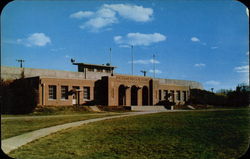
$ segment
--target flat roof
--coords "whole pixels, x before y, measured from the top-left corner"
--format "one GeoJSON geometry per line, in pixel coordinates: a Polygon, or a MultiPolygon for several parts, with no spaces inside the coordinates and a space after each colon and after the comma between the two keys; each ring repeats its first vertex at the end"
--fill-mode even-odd
{"type": "Polygon", "coordinates": [[[116,66],[108,66],[103,64],[103,65],[90,64],[84,63],[73,63],[73,65],[79,65],[86,66],[97,67],[110,68],[116,68],[116,66]]]}

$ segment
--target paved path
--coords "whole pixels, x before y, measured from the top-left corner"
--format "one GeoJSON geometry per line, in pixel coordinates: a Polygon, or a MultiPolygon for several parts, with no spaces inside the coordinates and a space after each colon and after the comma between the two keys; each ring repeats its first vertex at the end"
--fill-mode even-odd
{"type": "Polygon", "coordinates": [[[1,145],[2,150],[6,153],[6,154],[15,149],[32,141],[37,139],[48,135],[55,132],[65,129],[73,127],[76,127],[85,124],[103,120],[118,118],[123,117],[139,115],[155,113],[158,113],[158,111],[154,111],[156,112],[132,112],[125,114],[114,116],[105,117],[80,121],[69,123],[64,124],[50,127],[37,130],[20,135],[6,139],[2,140],[1,145]]]}
{"type": "Polygon", "coordinates": [[[2,117],[1,115],[1,120],[10,119],[28,119],[32,118],[30,119],[41,118],[47,118],[56,117],[54,118],[58,117],[62,117],[77,116],[87,116],[96,115],[111,114],[116,114],[118,115],[123,113],[108,112],[104,112],[102,113],[94,113],[78,114],[69,114],[53,115],[40,115],[24,116],[18,116],[2,117]]]}

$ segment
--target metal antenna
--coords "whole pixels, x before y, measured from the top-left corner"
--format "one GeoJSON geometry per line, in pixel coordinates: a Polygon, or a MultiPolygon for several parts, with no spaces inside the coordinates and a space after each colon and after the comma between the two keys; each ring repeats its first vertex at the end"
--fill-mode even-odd
{"type": "Polygon", "coordinates": [[[131,69],[132,73],[133,76],[133,45],[131,45],[131,52],[132,64],[131,62],[132,66],[131,64],[132,68],[131,67],[132,71],[131,69]]]}
{"type": "Polygon", "coordinates": [[[26,61],[22,59],[17,59],[16,61],[20,63],[20,68],[24,67],[23,66],[22,64],[24,64],[22,63],[26,61]]]}
{"type": "Polygon", "coordinates": [[[110,47],[110,58],[109,56],[110,60],[110,67],[111,65],[111,59],[112,49],[110,47]]]}
{"type": "Polygon", "coordinates": [[[154,77],[155,79],[155,54],[153,54],[153,67],[154,77]]]}

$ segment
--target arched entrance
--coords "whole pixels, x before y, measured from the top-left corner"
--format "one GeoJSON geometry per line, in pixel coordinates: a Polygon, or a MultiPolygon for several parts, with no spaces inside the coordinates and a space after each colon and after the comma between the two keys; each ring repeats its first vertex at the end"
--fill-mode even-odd
{"type": "Polygon", "coordinates": [[[144,86],[143,85],[142,92],[142,105],[148,105],[148,87],[144,86]]]}
{"type": "Polygon", "coordinates": [[[131,105],[138,105],[138,88],[136,86],[132,86],[131,89],[131,105]]]}
{"type": "Polygon", "coordinates": [[[120,85],[119,88],[118,92],[119,96],[118,101],[119,106],[127,105],[126,104],[126,89],[124,85],[120,85]]]}

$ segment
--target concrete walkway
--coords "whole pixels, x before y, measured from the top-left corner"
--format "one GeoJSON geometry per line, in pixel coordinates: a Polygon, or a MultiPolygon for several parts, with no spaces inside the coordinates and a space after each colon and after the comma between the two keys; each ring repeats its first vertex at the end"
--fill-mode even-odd
{"type": "Polygon", "coordinates": [[[163,111],[153,111],[149,112],[132,112],[120,115],[115,116],[105,117],[80,121],[69,123],[64,124],[50,127],[37,130],[20,135],[6,139],[2,140],[1,145],[2,150],[7,154],[11,151],[17,149],[17,148],[30,142],[40,138],[48,135],[55,132],[65,129],[73,127],[76,127],[85,124],[100,121],[110,119],[125,117],[139,115],[155,113],[161,112],[163,111]]]}
{"type": "Polygon", "coordinates": [[[118,115],[122,113],[108,112],[109,113],[105,112],[101,112],[103,113],[94,113],[78,114],[68,114],[52,115],[40,115],[24,116],[18,116],[2,117],[1,115],[1,120],[10,119],[28,119],[32,118],[30,119],[41,118],[49,118],[56,117],[54,118],[59,117],[63,117],[78,116],[87,116],[96,115],[111,114],[116,114],[118,115]]]}

